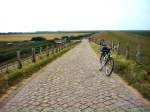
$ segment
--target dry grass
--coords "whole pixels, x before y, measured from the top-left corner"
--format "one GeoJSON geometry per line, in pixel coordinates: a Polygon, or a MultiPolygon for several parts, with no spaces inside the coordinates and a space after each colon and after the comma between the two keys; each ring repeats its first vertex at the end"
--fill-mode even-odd
{"type": "Polygon", "coordinates": [[[50,34],[46,33],[44,34],[19,34],[5,35],[0,35],[0,42],[8,42],[13,41],[11,42],[16,41],[26,41],[31,40],[32,37],[41,36],[47,39],[47,40],[51,40],[55,38],[61,38],[63,36],[71,36],[71,35],[75,36],[84,34],[88,34],[86,33],[50,33],[52,34],[48,33],[50,34]]]}

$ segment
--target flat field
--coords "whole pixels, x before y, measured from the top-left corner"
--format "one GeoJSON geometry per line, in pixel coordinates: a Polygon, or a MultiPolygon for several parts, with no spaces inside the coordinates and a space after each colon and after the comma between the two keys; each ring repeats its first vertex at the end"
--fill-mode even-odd
{"type": "Polygon", "coordinates": [[[34,33],[36,34],[12,34],[4,35],[0,35],[0,42],[11,42],[16,41],[14,42],[19,41],[27,41],[31,40],[32,37],[39,37],[40,36],[46,38],[47,40],[51,40],[55,38],[61,38],[63,36],[76,36],[85,34],[89,34],[87,33],[40,33],[42,34],[38,33],[39,34],[34,33]]]}

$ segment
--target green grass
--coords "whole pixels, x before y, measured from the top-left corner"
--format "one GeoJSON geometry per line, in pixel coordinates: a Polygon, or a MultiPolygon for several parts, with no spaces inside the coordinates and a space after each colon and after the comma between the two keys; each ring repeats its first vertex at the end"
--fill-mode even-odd
{"type": "Polygon", "coordinates": [[[42,42],[15,42],[11,45],[7,45],[7,43],[0,43],[0,63],[7,62],[7,61],[11,61],[11,60],[13,61],[16,57],[16,52],[17,50],[21,51],[21,57],[23,58],[28,56],[31,55],[32,50],[30,49],[35,48],[36,48],[36,51],[39,52],[39,47],[43,47],[44,48],[46,46],[52,46],[52,43],[48,41],[42,41],[44,42],[40,41],[42,42]]]}
{"type": "Polygon", "coordinates": [[[8,46],[7,42],[0,42],[0,62],[2,62],[10,60],[12,58],[16,57],[16,51],[19,50],[21,51],[21,55],[28,54],[28,55],[31,54],[31,49],[34,48],[38,48],[44,46],[48,46],[46,45],[51,46],[52,44],[52,43],[48,41],[42,41],[40,42],[13,42],[13,44],[9,45],[8,46]]]}
{"type": "Polygon", "coordinates": [[[0,77],[0,94],[5,93],[7,89],[14,85],[18,84],[18,83],[24,79],[29,77],[30,76],[34,73],[36,72],[43,67],[55,59],[61,56],[75,46],[75,44],[72,44],[72,45],[68,47],[57,53],[53,54],[46,58],[46,57],[41,60],[40,60],[35,63],[31,63],[27,65],[21,69],[17,69],[12,71],[9,71],[8,74],[4,75],[4,77],[0,77]]]}
{"type": "Polygon", "coordinates": [[[54,42],[55,39],[58,38],[64,38],[64,36],[71,36],[70,39],[72,40],[76,40],[80,39],[84,37],[86,37],[92,34],[93,33],[56,33],[42,34],[38,34],[34,33],[36,34],[10,34],[0,35],[0,65],[4,63],[11,62],[9,61],[14,61],[16,58],[16,52],[17,50],[21,51],[21,58],[24,58],[30,56],[32,51],[31,50],[32,48],[36,48],[36,52],[39,52],[39,47],[45,48],[47,46],[52,47],[56,45],[54,42]],[[45,38],[47,39],[47,41],[35,41],[37,42],[29,41],[33,37],[37,37],[35,36],[40,36],[45,38]],[[46,38],[50,36],[52,38],[46,38]],[[18,40],[18,39],[22,39],[23,40],[18,40]],[[28,39],[27,40],[27,41],[24,40],[28,39]]]}
{"type": "MultiPolygon", "coordinates": [[[[150,73],[150,51],[149,53],[150,45],[150,35],[149,37],[145,36],[138,35],[138,33],[133,31],[127,32],[128,31],[124,32],[120,31],[121,32],[117,31],[119,32],[113,31],[115,32],[111,31],[108,31],[104,32],[100,34],[95,38],[98,39],[102,39],[102,38],[110,42],[113,40],[116,44],[119,41],[121,44],[120,50],[122,55],[125,55],[125,50],[127,45],[129,45],[130,51],[130,60],[135,60],[135,57],[137,45],[141,45],[141,61],[143,65],[143,69],[148,73],[150,73]]],[[[141,32],[144,33],[144,32],[145,31],[141,32]]],[[[145,33],[147,33],[146,31],[145,33]]]]}
{"type": "MultiPolygon", "coordinates": [[[[114,52],[113,54],[114,61],[115,63],[115,67],[114,72],[118,74],[126,81],[127,81],[129,85],[133,86],[135,88],[144,96],[142,97],[148,98],[146,99],[150,100],[150,75],[146,75],[148,74],[143,69],[143,65],[137,65],[133,60],[129,60],[127,61],[123,55],[116,55],[114,52]]],[[[99,55],[99,52],[100,46],[92,42],[91,41],[91,46],[98,55],[99,55]]]]}
{"type": "Polygon", "coordinates": [[[150,38],[150,30],[145,31],[147,30],[143,31],[126,31],[129,33],[135,34],[143,36],[150,38]]]}

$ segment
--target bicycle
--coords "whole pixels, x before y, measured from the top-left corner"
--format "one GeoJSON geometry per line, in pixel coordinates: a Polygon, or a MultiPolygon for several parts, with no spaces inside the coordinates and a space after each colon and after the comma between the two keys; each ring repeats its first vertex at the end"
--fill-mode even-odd
{"type": "Polygon", "coordinates": [[[110,52],[111,48],[110,50],[106,52],[107,51],[103,51],[103,53],[101,53],[100,60],[100,69],[98,70],[103,71],[103,69],[106,76],[110,76],[112,74],[114,67],[114,61],[112,57],[111,50],[110,52]]]}

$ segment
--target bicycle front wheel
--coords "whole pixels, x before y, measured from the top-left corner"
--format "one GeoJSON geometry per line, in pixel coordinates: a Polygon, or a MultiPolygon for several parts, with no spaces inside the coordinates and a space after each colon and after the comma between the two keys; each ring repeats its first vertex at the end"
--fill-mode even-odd
{"type": "Polygon", "coordinates": [[[114,61],[111,57],[106,63],[105,68],[105,74],[106,76],[110,76],[112,74],[114,67],[114,61]]]}
{"type": "Polygon", "coordinates": [[[102,71],[105,64],[105,62],[104,55],[101,55],[100,57],[100,61],[99,70],[102,71]]]}

